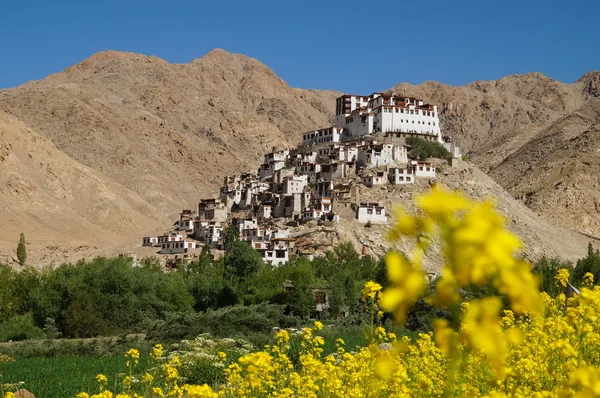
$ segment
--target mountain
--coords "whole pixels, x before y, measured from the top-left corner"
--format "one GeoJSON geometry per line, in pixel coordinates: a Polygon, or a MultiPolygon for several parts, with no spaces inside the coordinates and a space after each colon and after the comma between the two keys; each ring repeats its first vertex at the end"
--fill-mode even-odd
{"type": "Polygon", "coordinates": [[[102,173],[80,164],[60,151],[48,140],[12,116],[0,111],[0,222],[0,252],[2,261],[11,262],[20,233],[24,232],[30,248],[28,258],[31,263],[48,260],[64,258],[65,251],[102,251],[102,247],[128,240],[141,232],[162,228],[168,220],[156,213],[150,205],[136,194],[115,182],[102,173]],[[59,257],[53,256],[57,250],[59,257]]]}
{"type": "MultiPolygon", "coordinates": [[[[269,68],[255,59],[217,49],[187,64],[173,64],[159,58],[132,53],[104,51],[47,78],[0,91],[0,112],[4,112],[0,132],[11,131],[13,145],[24,145],[17,162],[13,161],[11,179],[30,181],[38,190],[1,191],[0,200],[12,200],[2,213],[3,221],[11,225],[4,241],[1,253],[13,253],[20,230],[33,242],[48,252],[60,242],[82,242],[82,252],[94,253],[111,243],[124,249],[152,230],[166,229],[173,216],[182,208],[194,208],[199,198],[215,196],[225,174],[256,169],[266,151],[277,145],[296,146],[303,132],[332,124],[335,98],[342,93],[325,90],[304,90],[290,87],[269,68]],[[49,153],[47,162],[57,160],[52,169],[62,190],[53,192],[52,174],[34,167],[36,163],[27,156],[29,145],[35,152],[37,143],[42,143],[49,153]]],[[[594,169],[585,165],[598,163],[593,151],[572,161],[573,148],[589,148],[593,143],[594,100],[600,93],[600,73],[591,71],[573,84],[560,83],[539,73],[508,76],[496,81],[477,81],[458,88],[431,81],[415,86],[401,83],[388,91],[419,97],[439,106],[442,130],[453,137],[474,164],[493,177],[496,182],[550,223],[559,223],[591,236],[600,236],[592,197],[594,169]],[[556,181],[537,170],[541,167],[550,167],[560,160],[565,164],[563,184],[569,184],[573,196],[567,204],[557,189],[550,189],[556,181]],[[562,135],[559,123],[580,132],[578,143],[555,144],[552,137],[562,135]],[[523,166],[535,152],[537,142],[545,137],[547,155],[537,156],[531,170],[523,166]],[[585,210],[574,203],[585,197],[585,210]],[[589,134],[582,125],[590,124],[589,134]]],[[[536,230],[529,242],[543,248],[557,247],[555,237],[565,234],[528,213],[523,227],[536,230]]],[[[502,195],[506,215],[522,208],[518,202],[502,195]]],[[[468,179],[455,186],[468,191],[474,185],[468,179]]],[[[499,196],[496,187],[481,190],[499,196]]],[[[576,253],[586,237],[573,246],[576,253]]],[[[10,141],[3,136],[0,146],[10,141]]],[[[539,253],[554,253],[540,248],[539,253]]],[[[115,246],[105,252],[115,252],[115,246]]]]}
{"type": "Polygon", "coordinates": [[[329,125],[333,115],[334,99],[339,93],[331,91],[302,90],[291,88],[265,65],[251,58],[214,49],[203,57],[188,64],[171,64],[161,59],[137,54],[108,51],[99,53],[70,68],[39,81],[30,82],[18,88],[0,91],[0,109],[14,115],[52,141],[56,147],[84,165],[104,173],[144,198],[162,214],[173,214],[178,208],[194,206],[201,194],[212,192],[218,187],[224,174],[244,168],[255,169],[265,151],[276,145],[297,144],[300,132],[329,125]]]}
{"type": "Polygon", "coordinates": [[[505,182],[504,186],[513,196],[523,199],[528,207],[541,214],[557,225],[563,225],[590,236],[600,239],[600,99],[594,99],[572,113],[539,132],[528,142],[510,155],[497,166],[492,169],[490,175],[496,180],[505,182]]]}
{"type": "Polygon", "coordinates": [[[455,87],[433,82],[427,82],[417,86],[399,84],[389,91],[419,97],[438,105],[442,130],[454,139],[473,162],[516,198],[520,199],[542,217],[556,225],[566,225],[583,234],[600,238],[600,198],[597,193],[600,157],[598,150],[598,99],[600,95],[600,71],[590,71],[573,84],[564,84],[538,73],[508,76],[495,81],[477,81],[461,87],[455,87]]]}

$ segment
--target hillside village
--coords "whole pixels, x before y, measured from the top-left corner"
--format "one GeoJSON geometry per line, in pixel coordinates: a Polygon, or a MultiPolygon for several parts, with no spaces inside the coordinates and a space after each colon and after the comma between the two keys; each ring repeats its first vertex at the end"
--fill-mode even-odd
{"type": "Polygon", "coordinates": [[[344,95],[336,99],[335,125],[302,134],[302,142],[295,148],[273,147],[256,173],[225,176],[218,198],[200,199],[196,210],[182,210],[171,232],[161,236],[148,236],[143,238],[143,246],[157,246],[162,254],[177,254],[176,262],[191,258],[190,253],[202,244],[222,250],[227,229],[232,225],[241,240],[247,242],[260,253],[265,262],[275,266],[286,263],[296,255],[312,255],[297,248],[289,227],[310,223],[324,225],[338,223],[341,218],[351,217],[366,225],[388,223],[386,208],[378,203],[361,201],[359,186],[370,188],[387,184],[397,185],[414,184],[417,179],[436,179],[435,164],[410,158],[406,140],[410,137],[417,137],[442,144],[451,154],[449,161],[451,166],[461,154],[450,138],[441,136],[437,107],[418,99],[377,93],[368,96],[344,95]]]}

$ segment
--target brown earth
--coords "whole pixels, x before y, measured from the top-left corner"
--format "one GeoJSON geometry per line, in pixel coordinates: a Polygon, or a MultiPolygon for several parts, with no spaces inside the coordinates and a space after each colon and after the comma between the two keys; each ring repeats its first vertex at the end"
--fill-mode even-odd
{"type": "Polygon", "coordinates": [[[427,82],[417,86],[402,84],[395,86],[391,91],[419,97],[438,105],[443,132],[452,136],[471,160],[516,198],[520,198],[542,217],[556,225],[567,226],[579,232],[600,238],[600,198],[598,194],[600,159],[598,148],[598,121],[600,117],[600,71],[591,71],[573,84],[565,84],[538,73],[508,76],[495,81],[477,81],[461,87],[455,87],[433,82],[427,82]]]}
{"type": "MultiPolygon", "coordinates": [[[[295,145],[304,131],[329,125],[333,119],[335,91],[293,89],[258,60],[220,50],[214,50],[189,64],[172,64],[158,58],[107,50],[63,71],[13,89],[0,90],[0,110],[7,113],[0,122],[1,131],[20,131],[20,138],[2,138],[0,145],[17,142],[24,146],[18,162],[0,163],[1,178],[27,181],[39,188],[29,194],[25,188],[0,190],[3,207],[0,219],[8,228],[1,233],[1,252],[12,258],[20,230],[26,232],[29,241],[51,242],[54,252],[39,256],[40,263],[74,253],[78,255],[120,251],[149,231],[167,229],[169,221],[181,208],[193,208],[199,198],[215,196],[224,174],[256,169],[265,151],[276,145],[295,145]],[[52,169],[67,201],[48,185],[52,175],[37,169],[29,156],[38,141],[49,148],[48,160],[63,159],[52,169]],[[82,173],[80,178],[66,178],[75,171],[82,173]]],[[[574,84],[564,84],[537,73],[510,76],[494,81],[478,81],[458,88],[430,81],[417,86],[401,84],[391,89],[397,93],[416,96],[438,105],[444,133],[451,134],[473,161],[516,197],[526,197],[527,204],[547,220],[598,237],[598,201],[593,197],[598,151],[579,156],[593,144],[593,134],[580,131],[578,142],[566,151],[563,144],[553,145],[561,131],[580,130],[580,113],[591,123],[596,108],[586,109],[590,100],[600,95],[600,73],[591,71],[574,84]],[[544,155],[534,162],[542,167],[564,162],[564,182],[572,187],[565,194],[553,187],[555,174],[526,168],[537,141],[547,135],[544,155]],[[573,153],[578,154],[577,162],[570,161],[573,153]],[[554,123],[563,123],[562,127],[553,129],[554,123]],[[527,184],[535,179],[533,189],[527,184]]],[[[539,235],[530,242],[542,252],[555,244],[556,228],[540,220],[539,235]]],[[[506,208],[517,213],[528,210],[515,202],[506,208]]],[[[530,211],[526,217],[532,217],[526,227],[534,229],[535,219],[530,211]]],[[[483,191],[496,196],[506,195],[491,188],[483,191]]]]}
{"type": "Polygon", "coordinates": [[[28,261],[33,264],[59,261],[70,256],[77,259],[79,254],[95,253],[101,254],[106,246],[127,242],[131,243],[131,237],[165,227],[169,220],[156,212],[153,207],[135,193],[112,180],[101,172],[80,164],[56,148],[52,142],[37,133],[14,117],[0,111],[0,215],[0,261],[12,263],[20,233],[24,231],[28,246],[28,261]]]}
{"type": "MultiPolygon", "coordinates": [[[[543,256],[551,258],[559,257],[566,260],[574,261],[586,255],[588,242],[592,242],[594,247],[600,249],[600,241],[587,237],[564,226],[554,225],[542,219],[533,211],[510,195],[498,184],[474,165],[461,161],[459,167],[453,168],[438,160],[438,175],[436,179],[417,179],[417,183],[412,185],[394,186],[389,185],[361,190],[360,200],[369,202],[374,201],[385,205],[387,210],[400,203],[414,212],[414,197],[424,192],[435,182],[440,183],[452,189],[459,189],[470,199],[478,201],[493,197],[498,211],[505,216],[509,229],[522,238],[524,257],[531,261],[535,261],[543,256]]],[[[366,242],[371,253],[382,255],[390,246],[385,237],[387,226],[377,225],[367,228],[353,220],[344,220],[338,228],[340,235],[338,241],[352,241],[358,251],[361,247],[361,242],[366,242]]],[[[438,256],[439,252],[434,248],[432,255],[428,256],[425,264],[432,271],[439,271],[441,260],[438,256]]],[[[398,247],[404,251],[411,248],[411,242],[399,242],[398,247]]]]}

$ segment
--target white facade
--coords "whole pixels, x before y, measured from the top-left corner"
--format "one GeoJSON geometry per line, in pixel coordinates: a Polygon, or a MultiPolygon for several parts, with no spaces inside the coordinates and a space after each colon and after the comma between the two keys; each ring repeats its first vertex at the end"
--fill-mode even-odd
{"type": "Polygon", "coordinates": [[[170,234],[159,236],[157,238],[157,244],[160,245],[163,243],[170,242],[174,242],[181,241],[185,240],[182,234],[174,234],[168,233],[170,234]]]}
{"type": "Polygon", "coordinates": [[[357,159],[357,165],[361,167],[377,167],[391,164],[394,161],[393,154],[394,145],[390,144],[367,144],[359,148],[357,159]]]}
{"type": "Polygon", "coordinates": [[[324,143],[339,142],[342,134],[342,129],[333,126],[330,127],[304,133],[302,139],[302,145],[308,145],[324,143]]]}
{"type": "Polygon", "coordinates": [[[308,183],[308,179],[306,175],[293,175],[295,176],[285,178],[283,184],[283,194],[286,195],[302,193],[304,189],[308,183]]]}
{"type": "Polygon", "coordinates": [[[289,252],[287,248],[273,248],[272,250],[266,249],[268,250],[263,251],[263,260],[267,263],[274,267],[277,267],[288,262],[289,262],[289,252]]]}
{"type": "Polygon", "coordinates": [[[372,187],[378,185],[383,185],[387,183],[388,182],[385,173],[381,172],[374,175],[371,175],[362,177],[361,181],[364,185],[368,187],[372,187]]]}
{"type": "Polygon", "coordinates": [[[196,249],[196,242],[192,241],[182,240],[184,241],[162,242],[161,247],[160,254],[168,254],[187,253],[191,249],[196,249]]]}
{"type": "Polygon", "coordinates": [[[224,231],[223,225],[219,222],[211,221],[194,221],[194,229],[193,236],[198,240],[210,245],[217,245],[221,242],[224,231]]]}
{"type": "Polygon", "coordinates": [[[289,156],[289,150],[287,149],[279,149],[276,147],[274,147],[271,152],[264,155],[264,163],[277,162],[286,162],[289,156]]]}
{"type": "Polygon", "coordinates": [[[413,172],[416,177],[436,177],[436,171],[435,166],[430,163],[413,161],[412,160],[411,165],[413,172]]]}
{"type": "Polygon", "coordinates": [[[362,223],[369,223],[367,222],[376,223],[387,223],[387,219],[385,211],[385,208],[377,203],[362,203],[357,207],[356,214],[357,220],[362,223]]]}
{"type": "Polygon", "coordinates": [[[193,219],[184,219],[186,218],[178,220],[176,229],[180,231],[188,231],[193,229],[193,219]]]}
{"type": "Polygon", "coordinates": [[[274,173],[279,170],[285,168],[285,161],[279,160],[275,160],[264,164],[260,166],[259,171],[259,178],[264,181],[266,179],[273,177],[274,173]]]}
{"type": "Polygon", "coordinates": [[[390,183],[395,185],[406,184],[411,184],[415,183],[413,169],[409,167],[405,168],[391,167],[388,170],[388,179],[390,183]]]}
{"type": "Polygon", "coordinates": [[[336,113],[335,126],[344,129],[346,134],[351,137],[360,136],[380,132],[384,133],[394,131],[414,132],[420,134],[434,134],[438,137],[438,141],[442,143],[437,106],[426,104],[421,100],[414,98],[386,95],[378,93],[374,93],[370,96],[343,95],[336,100],[336,113]]]}
{"type": "Polygon", "coordinates": [[[154,246],[158,245],[158,237],[143,237],[143,241],[142,246],[154,246]]]}

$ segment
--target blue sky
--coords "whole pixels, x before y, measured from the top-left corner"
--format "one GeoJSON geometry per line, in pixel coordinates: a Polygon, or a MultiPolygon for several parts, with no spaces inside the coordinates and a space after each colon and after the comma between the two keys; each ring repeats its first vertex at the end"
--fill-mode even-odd
{"type": "Polygon", "coordinates": [[[563,82],[571,83],[589,70],[600,69],[600,32],[597,27],[600,3],[594,0],[546,1],[479,0],[467,1],[310,1],[160,1],[4,0],[0,12],[0,88],[10,87],[57,72],[98,52],[107,49],[129,51],[158,56],[171,62],[188,62],[217,47],[256,58],[270,67],[293,87],[328,89],[358,93],[367,93],[385,89],[404,81],[416,84],[428,80],[436,80],[447,84],[460,85],[476,80],[496,79],[505,75],[538,71],[563,82]]]}

